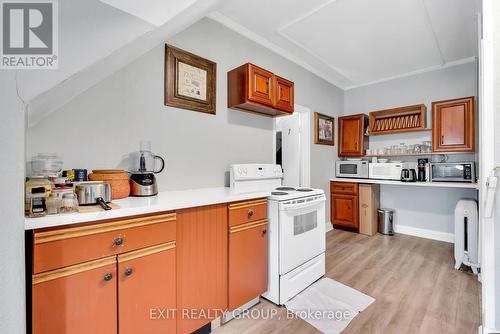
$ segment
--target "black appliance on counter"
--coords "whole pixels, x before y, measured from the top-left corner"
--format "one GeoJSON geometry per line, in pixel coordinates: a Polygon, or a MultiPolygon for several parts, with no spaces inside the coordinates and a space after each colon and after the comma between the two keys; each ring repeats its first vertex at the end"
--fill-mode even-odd
{"type": "Polygon", "coordinates": [[[404,182],[416,182],[417,180],[416,173],[415,169],[411,168],[410,169],[404,168],[401,172],[401,181],[404,182]]]}
{"type": "Polygon", "coordinates": [[[420,158],[418,159],[417,172],[417,178],[418,182],[426,182],[427,177],[426,172],[426,171],[428,167],[429,159],[427,158],[420,158]]]}

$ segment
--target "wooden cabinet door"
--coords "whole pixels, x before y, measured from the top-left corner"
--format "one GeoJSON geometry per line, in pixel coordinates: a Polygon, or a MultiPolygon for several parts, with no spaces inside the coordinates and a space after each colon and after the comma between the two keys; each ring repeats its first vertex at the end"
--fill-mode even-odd
{"type": "Polygon", "coordinates": [[[32,334],[86,334],[93,333],[100,334],[117,333],[117,296],[116,257],[111,257],[38,274],[33,276],[32,295],[32,334]]]}
{"type": "Polygon", "coordinates": [[[272,73],[252,64],[248,64],[248,99],[251,101],[267,105],[272,106],[274,105],[273,100],[274,96],[273,87],[273,81],[274,75],[272,73]]]}
{"type": "Polygon", "coordinates": [[[177,261],[176,265],[177,299],[177,306],[181,313],[183,309],[191,311],[190,317],[177,317],[177,333],[191,333],[223,314],[215,310],[226,310],[228,302],[228,233],[227,204],[222,204],[181,210],[177,211],[177,234],[176,243],[177,261]]]}
{"type": "Polygon", "coordinates": [[[332,224],[336,225],[340,225],[353,228],[358,228],[358,195],[350,195],[331,193],[331,220],[332,224]]]}
{"type": "Polygon", "coordinates": [[[288,112],[293,113],[294,109],[294,83],[278,76],[275,76],[275,104],[275,108],[288,112]]]}
{"type": "Polygon", "coordinates": [[[229,310],[233,310],[243,305],[267,291],[268,279],[268,244],[267,221],[262,222],[254,222],[231,227],[229,237],[229,310]]]}
{"type": "Polygon", "coordinates": [[[365,129],[366,115],[362,114],[355,115],[340,117],[338,119],[338,136],[339,140],[338,155],[340,157],[356,156],[357,157],[365,155],[365,147],[366,143],[365,138],[365,129]]]}
{"type": "Polygon", "coordinates": [[[474,97],[471,97],[462,99],[433,102],[433,123],[432,127],[433,141],[433,152],[439,152],[453,151],[460,152],[474,152],[475,148],[475,128],[474,97]]]}
{"type": "Polygon", "coordinates": [[[165,244],[155,246],[124,254],[118,256],[118,290],[119,330],[120,334],[148,333],[153,334],[176,333],[176,310],[175,242],[165,244]]]}

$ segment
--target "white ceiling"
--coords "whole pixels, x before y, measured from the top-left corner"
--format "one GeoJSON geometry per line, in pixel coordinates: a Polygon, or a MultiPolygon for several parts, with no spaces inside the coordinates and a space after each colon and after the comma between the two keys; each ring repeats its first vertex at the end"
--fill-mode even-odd
{"type": "Polygon", "coordinates": [[[217,11],[208,16],[274,50],[343,89],[347,89],[404,76],[437,69],[472,61],[477,54],[476,14],[478,10],[478,0],[275,0],[271,1],[261,0],[233,0],[225,1],[217,11]]]}
{"type": "Polygon", "coordinates": [[[197,1],[195,0],[185,0],[181,1],[175,0],[100,0],[103,2],[130,14],[138,17],[157,26],[160,26],[164,24],[197,1]]]}

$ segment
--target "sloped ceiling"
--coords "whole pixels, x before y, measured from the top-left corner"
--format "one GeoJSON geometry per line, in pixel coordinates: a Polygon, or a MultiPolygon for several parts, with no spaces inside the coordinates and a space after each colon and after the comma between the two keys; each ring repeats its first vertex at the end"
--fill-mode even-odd
{"type": "Polygon", "coordinates": [[[472,61],[477,54],[477,28],[476,17],[479,6],[478,0],[314,0],[310,1],[290,0],[255,0],[251,2],[243,0],[231,0],[224,3],[216,13],[212,13],[210,17],[268,46],[273,47],[282,54],[303,65],[337,86],[347,89],[381,81],[472,61]]]}
{"type": "Polygon", "coordinates": [[[59,70],[19,71],[17,77],[20,97],[28,103],[28,126],[32,126],[79,94],[166,40],[214,10],[220,0],[192,0],[181,2],[173,0],[155,1],[143,1],[143,5],[149,9],[136,11],[128,0],[129,6],[125,11],[97,0],[65,0],[59,2],[59,70]],[[154,4],[159,14],[169,9],[169,14],[146,19],[145,13],[154,12],[154,4]],[[182,2],[182,6],[176,5],[182,2]]]}

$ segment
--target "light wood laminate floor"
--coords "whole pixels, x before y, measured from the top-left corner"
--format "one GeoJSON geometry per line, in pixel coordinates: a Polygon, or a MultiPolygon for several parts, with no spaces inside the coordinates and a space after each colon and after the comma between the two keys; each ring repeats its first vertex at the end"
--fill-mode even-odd
{"type": "MultiPolygon", "coordinates": [[[[453,334],[469,334],[476,333],[480,322],[480,286],[475,275],[468,272],[454,270],[453,244],[404,235],[386,236],[379,234],[372,237],[338,230],[334,230],[327,233],[326,276],[354,288],[375,298],[375,302],[353,320],[343,333],[350,334],[384,333],[453,334]]],[[[279,315],[270,320],[236,319],[213,331],[217,334],[228,333],[244,334],[249,333],[321,333],[312,326],[300,319],[286,319],[286,309],[264,300],[253,308],[265,310],[276,309],[279,315]]]]}

